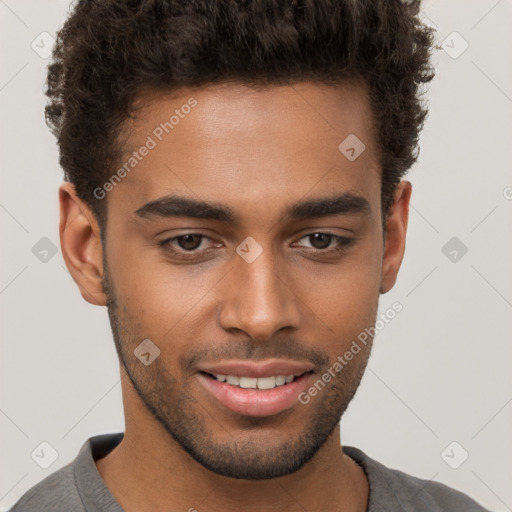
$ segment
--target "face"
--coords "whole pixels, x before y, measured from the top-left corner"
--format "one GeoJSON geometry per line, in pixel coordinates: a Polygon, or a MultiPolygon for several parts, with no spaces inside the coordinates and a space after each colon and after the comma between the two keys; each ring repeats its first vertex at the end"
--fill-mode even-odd
{"type": "MultiPolygon", "coordinates": [[[[316,454],[334,430],[357,389],[370,354],[371,340],[332,378],[332,367],[362,332],[375,324],[379,294],[392,288],[402,256],[408,195],[392,217],[384,245],[380,195],[380,171],[370,109],[364,87],[353,85],[332,87],[304,82],[296,85],[255,90],[239,85],[218,85],[195,90],[183,89],[171,96],[146,96],[137,116],[127,127],[127,152],[123,177],[107,186],[108,220],[102,252],[103,285],[117,351],[135,391],[155,419],[199,464],[221,475],[249,479],[273,478],[295,472],[316,454]],[[351,133],[357,137],[355,152],[338,147],[351,133]],[[291,383],[281,380],[293,374],[291,383]]],[[[97,284],[76,278],[91,290],[97,284]]]]}

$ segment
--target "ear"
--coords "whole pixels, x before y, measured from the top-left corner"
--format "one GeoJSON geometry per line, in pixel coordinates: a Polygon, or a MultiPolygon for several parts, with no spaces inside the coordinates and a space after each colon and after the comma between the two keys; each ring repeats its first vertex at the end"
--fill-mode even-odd
{"type": "Polygon", "coordinates": [[[404,255],[407,226],[408,222],[409,206],[412,190],[412,186],[410,182],[404,180],[400,182],[396,189],[394,201],[388,217],[386,221],[386,233],[381,278],[380,293],[387,293],[395,284],[400,266],[404,255]]]}
{"type": "Polygon", "coordinates": [[[103,271],[103,250],[101,242],[100,229],[95,216],[87,205],[77,197],[74,186],[68,182],[64,182],[59,189],[60,221],[59,229],[61,249],[67,268],[80,290],[82,297],[88,302],[94,305],[106,305],[106,297],[103,291],[102,281],[103,271]]]}

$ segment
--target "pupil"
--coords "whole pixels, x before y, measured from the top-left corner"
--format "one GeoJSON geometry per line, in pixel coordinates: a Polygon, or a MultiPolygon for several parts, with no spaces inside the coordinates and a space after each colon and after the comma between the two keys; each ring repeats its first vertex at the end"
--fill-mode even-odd
{"type": "Polygon", "coordinates": [[[195,249],[200,245],[201,237],[202,235],[195,234],[192,234],[188,235],[184,235],[180,237],[179,236],[178,242],[181,248],[185,249],[186,250],[191,250],[195,249]],[[196,243],[193,242],[195,236],[196,243]]]}
{"type": "Polygon", "coordinates": [[[322,233],[316,233],[309,236],[313,237],[313,242],[312,244],[315,248],[319,249],[323,249],[329,246],[329,244],[331,240],[331,235],[326,234],[322,233]],[[316,244],[317,241],[320,241],[320,246],[322,247],[318,247],[316,244]],[[323,238],[325,243],[322,243],[322,238],[323,238]]]}

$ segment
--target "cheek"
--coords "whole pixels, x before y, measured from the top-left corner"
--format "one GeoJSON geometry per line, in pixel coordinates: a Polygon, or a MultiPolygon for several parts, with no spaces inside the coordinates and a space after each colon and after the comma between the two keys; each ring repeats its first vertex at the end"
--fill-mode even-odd
{"type": "Polygon", "coordinates": [[[377,313],[379,292],[378,293],[378,283],[367,271],[359,273],[353,272],[346,275],[332,276],[329,280],[329,285],[308,292],[309,296],[305,302],[311,304],[311,308],[326,327],[325,334],[334,341],[336,345],[350,341],[367,328],[373,325],[377,313]]]}
{"type": "Polygon", "coordinates": [[[319,318],[323,322],[317,322],[317,327],[321,324],[326,326],[323,331],[328,338],[339,348],[340,341],[344,344],[355,338],[366,329],[374,325],[378,309],[381,269],[382,241],[379,246],[378,239],[374,238],[363,244],[340,264],[332,267],[326,267],[312,279],[309,280],[309,285],[303,287],[303,300],[319,318]]]}
{"type": "Polygon", "coordinates": [[[154,249],[146,247],[133,247],[130,252],[130,243],[123,246],[122,251],[112,245],[108,263],[118,303],[122,308],[124,321],[135,329],[135,323],[140,334],[158,340],[162,343],[169,339],[180,340],[185,330],[191,338],[201,323],[198,317],[204,314],[206,305],[212,300],[208,292],[213,289],[221,274],[215,270],[199,271],[191,266],[173,266],[160,254],[154,249]]]}

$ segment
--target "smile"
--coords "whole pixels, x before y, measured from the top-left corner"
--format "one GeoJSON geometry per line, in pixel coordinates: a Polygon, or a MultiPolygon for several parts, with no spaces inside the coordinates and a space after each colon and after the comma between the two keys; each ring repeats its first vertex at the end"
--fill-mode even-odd
{"type": "Polygon", "coordinates": [[[230,375],[215,374],[211,375],[221,382],[226,382],[231,385],[240,387],[246,389],[271,389],[291,382],[296,378],[294,375],[282,376],[273,376],[257,378],[255,377],[241,377],[230,375]]]}
{"type": "Polygon", "coordinates": [[[298,401],[298,396],[308,387],[313,371],[308,371],[295,376],[291,374],[286,376],[281,375],[262,377],[253,377],[218,374],[212,374],[202,371],[197,374],[200,382],[209,394],[213,396],[218,402],[231,411],[248,416],[267,416],[277,414],[294,406],[298,401]]]}

